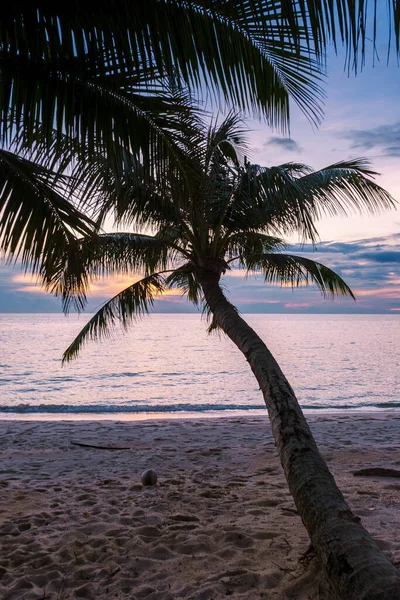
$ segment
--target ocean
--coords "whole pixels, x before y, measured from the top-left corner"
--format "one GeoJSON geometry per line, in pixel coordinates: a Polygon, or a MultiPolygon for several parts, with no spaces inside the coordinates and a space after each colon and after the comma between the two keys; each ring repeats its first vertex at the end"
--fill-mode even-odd
{"type": "MultiPolygon", "coordinates": [[[[91,315],[25,314],[0,314],[0,418],[135,418],[146,415],[211,415],[258,412],[265,409],[260,391],[245,359],[227,337],[206,334],[206,321],[198,314],[154,314],[140,320],[126,332],[115,330],[111,338],[97,342],[88,342],[77,359],[62,367],[61,354],[91,315]]],[[[400,315],[244,315],[243,316],[265,341],[275,356],[296,393],[301,405],[305,410],[371,410],[400,409],[400,315]]]]}

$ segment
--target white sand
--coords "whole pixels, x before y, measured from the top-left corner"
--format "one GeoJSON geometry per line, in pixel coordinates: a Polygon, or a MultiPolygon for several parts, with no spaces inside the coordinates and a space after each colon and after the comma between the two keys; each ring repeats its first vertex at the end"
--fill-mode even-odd
{"type": "MultiPolygon", "coordinates": [[[[298,560],[308,547],[308,538],[287,488],[277,456],[266,416],[234,418],[122,422],[100,421],[0,421],[0,597],[5,600],[123,599],[174,600],[181,599],[208,600],[230,597],[248,600],[266,598],[273,600],[288,598],[303,600],[319,597],[317,567],[298,560]],[[147,468],[154,468],[160,478],[156,487],[142,488],[140,475],[147,468]],[[70,439],[100,445],[117,444],[131,449],[115,451],[89,448],[70,445],[70,439]]],[[[400,564],[400,479],[377,477],[353,477],[352,470],[372,466],[400,469],[400,413],[365,413],[338,415],[326,413],[309,417],[312,428],[331,469],[355,512],[396,564],[400,564]]]]}

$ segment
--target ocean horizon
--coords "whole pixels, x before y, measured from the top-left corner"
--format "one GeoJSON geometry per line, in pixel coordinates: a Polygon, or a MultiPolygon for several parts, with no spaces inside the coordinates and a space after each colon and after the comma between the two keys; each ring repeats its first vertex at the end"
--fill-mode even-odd
{"type": "MultiPolygon", "coordinates": [[[[206,333],[206,320],[197,314],[152,314],[139,320],[126,332],[116,329],[110,338],[87,343],[77,359],[62,367],[61,362],[62,353],[91,316],[47,313],[1,313],[0,318],[0,418],[32,419],[97,418],[125,419],[158,416],[214,416],[265,412],[265,406],[256,381],[244,357],[226,336],[206,333]]],[[[304,411],[395,410],[400,408],[400,350],[398,346],[400,335],[400,315],[286,314],[250,314],[242,315],[264,340],[275,356],[296,393],[304,411]]]]}

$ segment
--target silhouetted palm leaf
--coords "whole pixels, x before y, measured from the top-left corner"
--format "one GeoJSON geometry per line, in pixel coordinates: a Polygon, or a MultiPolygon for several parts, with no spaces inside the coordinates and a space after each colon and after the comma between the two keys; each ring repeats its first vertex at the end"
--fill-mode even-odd
{"type": "Polygon", "coordinates": [[[311,172],[309,166],[290,163],[270,168],[247,164],[240,178],[224,220],[226,228],[240,231],[241,228],[257,228],[280,234],[290,234],[297,231],[305,238],[315,241],[317,234],[314,221],[324,214],[343,216],[354,210],[372,212],[394,207],[394,201],[388,193],[370,179],[377,174],[367,168],[368,162],[362,159],[358,160],[340,162],[319,171],[311,172]]]}
{"type": "Polygon", "coordinates": [[[69,361],[77,355],[80,349],[85,342],[90,339],[96,339],[109,336],[111,328],[118,323],[125,329],[134,319],[147,313],[149,309],[153,304],[155,295],[161,293],[165,288],[165,279],[161,273],[155,273],[137,281],[130,286],[119,293],[103,305],[80,332],[64,353],[63,358],[63,362],[69,361]]]}
{"type": "Polygon", "coordinates": [[[266,235],[256,231],[244,231],[228,235],[228,236],[224,243],[229,262],[242,253],[249,254],[260,254],[265,252],[278,251],[283,250],[286,246],[285,242],[280,238],[266,235]]]}
{"type": "MultiPolygon", "coordinates": [[[[64,310],[68,311],[72,304],[77,311],[82,309],[86,302],[86,295],[91,283],[101,278],[119,273],[130,274],[141,272],[149,274],[156,270],[164,269],[173,261],[174,255],[179,249],[172,241],[143,234],[123,233],[93,235],[75,242],[62,253],[58,253],[52,261],[47,260],[42,269],[43,282],[47,290],[56,296],[61,297],[64,310]]],[[[181,253],[186,252],[182,248],[181,253]]]]}
{"type": "Polygon", "coordinates": [[[60,252],[79,235],[91,235],[95,230],[95,224],[74,206],[70,199],[69,180],[39,165],[0,149],[0,248],[10,260],[20,259],[23,266],[37,272],[43,260],[47,260],[60,252]]]}
{"type": "Polygon", "coordinates": [[[273,254],[266,253],[262,254],[244,255],[240,258],[242,265],[246,267],[248,271],[261,271],[263,274],[267,283],[278,283],[295,287],[303,285],[315,284],[324,296],[329,295],[333,296],[338,294],[347,295],[354,299],[354,295],[349,287],[338,274],[320,263],[303,257],[287,254],[273,254]]]}
{"type": "Polygon", "coordinates": [[[186,264],[172,272],[166,279],[166,283],[169,287],[181,289],[191,302],[196,306],[202,305],[202,294],[201,287],[196,280],[192,270],[193,265],[186,264]]]}
{"type": "Polygon", "coordinates": [[[330,216],[346,216],[353,211],[361,214],[364,210],[374,213],[394,207],[394,202],[389,194],[371,179],[380,174],[369,168],[369,161],[365,159],[355,159],[351,161],[342,161],[315,172],[311,172],[299,179],[300,193],[311,197],[309,204],[312,218],[317,218],[324,213],[330,216]]]}
{"type": "MultiPolygon", "coordinates": [[[[145,83],[162,76],[171,77],[192,89],[205,86],[216,95],[220,94],[228,103],[243,108],[252,108],[265,114],[271,122],[285,122],[287,118],[287,89],[305,111],[317,118],[319,70],[312,56],[323,62],[328,42],[344,44],[348,52],[348,67],[356,67],[365,56],[365,41],[370,36],[375,43],[376,28],[367,28],[368,22],[373,26],[374,12],[367,13],[367,0],[356,2],[348,0],[300,0],[296,2],[276,2],[268,0],[233,0],[228,2],[171,0],[143,2],[92,0],[62,4],[16,0],[3,9],[0,36],[1,63],[4,74],[1,107],[13,106],[15,119],[27,129],[39,113],[38,106],[42,108],[50,129],[64,118],[62,104],[54,103],[54,90],[60,90],[66,81],[77,78],[77,90],[89,70],[95,71],[100,79],[120,74],[129,75],[146,70],[145,83]]],[[[396,0],[387,0],[386,7],[399,52],[399,12],[396,0]]],[[[92,116],[85,111],[83,121],[88,124],[92,116]]]]}

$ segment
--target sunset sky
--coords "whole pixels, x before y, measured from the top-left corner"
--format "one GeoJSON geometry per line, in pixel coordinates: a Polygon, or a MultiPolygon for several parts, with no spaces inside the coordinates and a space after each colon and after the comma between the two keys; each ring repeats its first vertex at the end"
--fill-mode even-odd
{"type": "MultiPolygon", "coordinates": [[[[386,43],[377,47],[378,59],[373,68],[370,56],[363,72],[348,77],[343,68],[343,57],[331,56],[328,62],[328,76],[326,88],[325,118],[318,130],[312,127],[296,107],[292,107],[290,137],[283,138],[279,131],[273,131],[264,124],[248,119],[249,131],[250,160],[261,165],[269,166],[291,161],[303,162],[317,169],[338,161],[358,157],[365,157],[371,160],[374,169],[383,175],[376,180],[400,202],[400,70],[394,57],[386,65],[386,43]]],[[[357,298],[356,304],[350,300],[324,300],[316,289],[303,287],[293,290],[264,284],[261,277],[244,278],[240,272],[233,272],[224,278],[231,301],[244,313],[275,312],[385,312],[400,315],[400,213],[398,209],[366,218],[356,214],[346,219],[340,218],[320,220],[319,229],[321,241],[316,250],[308,246],[299,247],[296,240],[291,240],[293,252],[304,253],[336,270],[352,288],[357,298]]],[[[46,294],[17,268],[0,263],[0,312],[53,312],[61,310],[59,302],[46,294]]],[[[132,282],[125,276],[97,283],[92,292],[88,308],[91,310],[132,282]]],[[[193,309],[177,293],[157,301],[156,310],[160,312],[181,312],[193,309]]]]}

